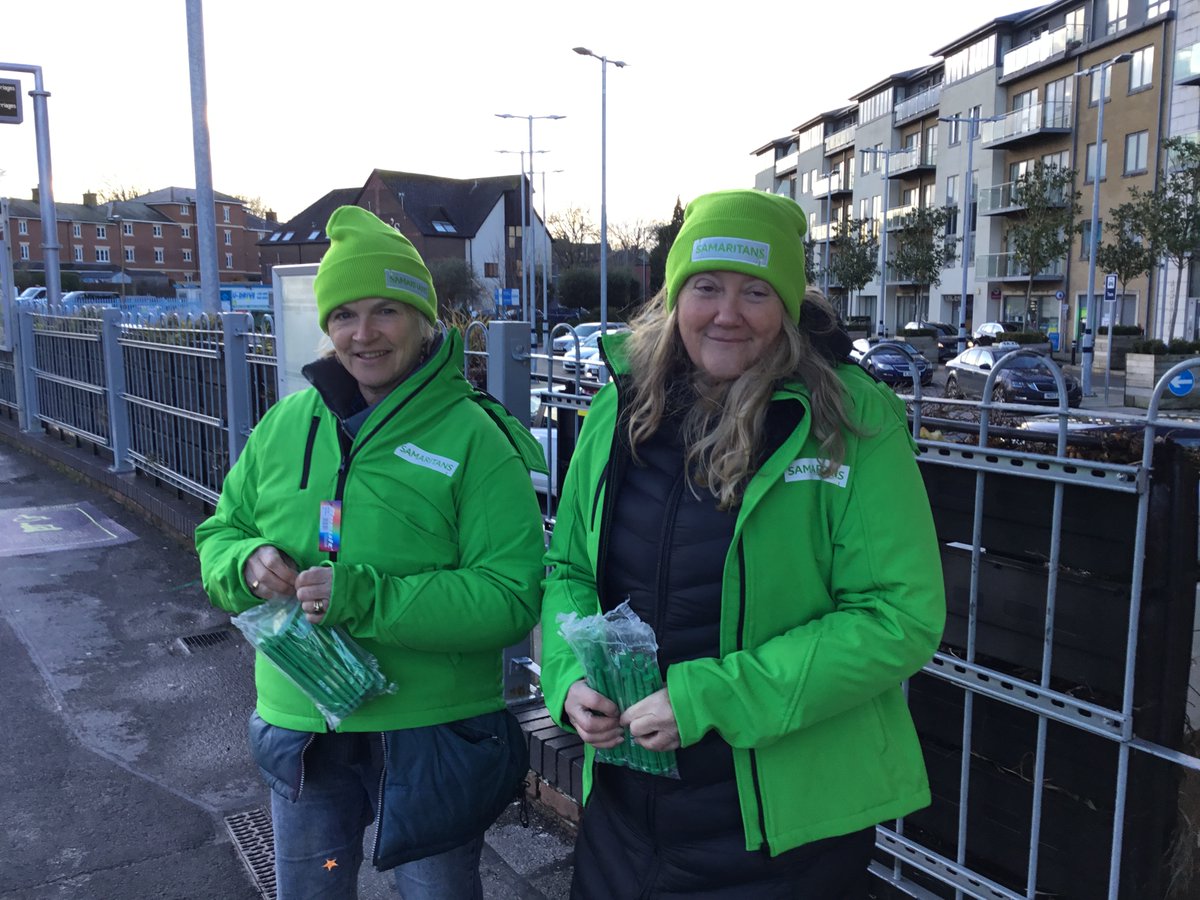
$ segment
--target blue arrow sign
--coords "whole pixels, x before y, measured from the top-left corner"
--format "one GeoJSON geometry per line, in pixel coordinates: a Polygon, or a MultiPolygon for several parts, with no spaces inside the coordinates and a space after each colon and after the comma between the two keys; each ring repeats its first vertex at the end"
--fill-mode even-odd
{"type": "Polygon", "coordinates": [[[1168,388],[1173,395],[1181,397],[1185,396],[1193,390],[1195,380],[1191,370],[1184,370],[1176,375],[1168,384],[1168,388]]]}

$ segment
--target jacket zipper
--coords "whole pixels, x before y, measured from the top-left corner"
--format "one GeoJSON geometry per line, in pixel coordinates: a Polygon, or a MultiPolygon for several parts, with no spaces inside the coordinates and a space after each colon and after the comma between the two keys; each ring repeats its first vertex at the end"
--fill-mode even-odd
{"type": "Polygon", "coordinates": [[[311,421],[307,439],[303,461],[302,473],[299,490],[306,490],[308,485],[313,451],[320,423],[320,415],[314,415],[311,421]]]}
{"type": "MultiPolygon", "coordinates": [[[[738,543],[739,581],[739,606],[736,650],[744,650],[746,606],[746,583],[745,576],[746,566],[744,540],[739,536],[738,543]]],[[[754,790],[758,814],[758,822],[763,844],[769,852],[770,847],[766,832],[763,798],[758,769],[756,750],[752,748],[748,750],[751,770],[751,778],[754,790]]]]}
{"type": "Polygon", "coordinates": [[[301,751],[300,758],[300,778],[297,793],[297,801],[299,800],[303,790],[305,781],[305,766],[304,757],[309,748],[315,740],[317,734],[312,732],[306,741],[301,751]]]}
{"type": "Polygon", "coordinates": [[[681,472],[677,477],[668,496],[664,509],[664,514],[661,528],[659,557],[656,574],[656,594],[654,630],[655,635],[663,635],[666,616],[666,610],[669,594],[667,590],[667,571],[670,552],[670,541],[674,528],[679,504],[686,481],[686,472],[681,472]]]}
{"type": "Polygon", "coordinates": [[[388,762],[388,749],[386,732],[380,732],[383,754],[377,797],[375,824],[375,832],[372,849],[372,861],[376,863],[384,810],[383,805],[385,781],[388,762]]]}

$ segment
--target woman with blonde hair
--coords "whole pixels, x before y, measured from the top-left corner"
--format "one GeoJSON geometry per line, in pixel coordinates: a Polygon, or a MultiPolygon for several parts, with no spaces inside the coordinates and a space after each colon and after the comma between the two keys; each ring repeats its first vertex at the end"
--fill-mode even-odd
{"type": "Polygon", "coordinates": [[[733,189],[694,199],[667,259],[665,285],[625,335],[606,336],[601,345],[614,379],[594,400],[570,468],[550,549],[543,605],[543,688],[551,714],[586,741],[585,806],[577,849],[572,897],[754,897],[857,898],[866,895],[875,824],[915,811],[931,801],[923,761],[901,686],[937,649],[945,617],[938,545],[903,406],[892,392],[845,359],[850,344],[824,297],[805,287],[803,213],[793,200],[755,191],[733,189]],[[624,600],[655,632],[665,688],[624,710],[586,684],[582,668],[557,631],[559,614],[608,612],[624,600]],[[678,780],[595,762],[595,750],[621,744],[627,731],[641,748],[677,752],[678,780]]]}

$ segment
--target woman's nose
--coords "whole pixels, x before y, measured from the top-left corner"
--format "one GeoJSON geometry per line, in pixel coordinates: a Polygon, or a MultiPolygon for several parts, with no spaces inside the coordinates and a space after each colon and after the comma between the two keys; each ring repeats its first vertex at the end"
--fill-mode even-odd
{"type": "Polygon", "coordinates": [[[740,318],[740,311],[739,300],[735,297],[727,295],[720,298],[717,303],[714,320],[722,324],[735,324],[740,318]]]}

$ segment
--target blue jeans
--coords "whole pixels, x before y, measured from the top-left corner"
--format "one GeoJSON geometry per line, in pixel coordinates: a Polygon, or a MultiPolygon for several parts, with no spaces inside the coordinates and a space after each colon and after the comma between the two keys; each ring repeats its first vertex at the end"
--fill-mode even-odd
{"type": "MultiPolygon", "coordinates": [[[[273,789],[271,797],[278,900],[335,900],[356,898],[364,831],[375,819],[382,774],[381,741],[376,733],[333,733],[317,734],[304,755],[304,784],[298,800],[293,803],[273,789]]],[[[403,900],[481,900],[482,892],[479,869],[483,840],[483,835],[450,851],[401,865],[392,870],[397,887],[403,900]]]]}

